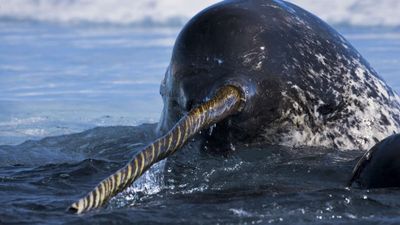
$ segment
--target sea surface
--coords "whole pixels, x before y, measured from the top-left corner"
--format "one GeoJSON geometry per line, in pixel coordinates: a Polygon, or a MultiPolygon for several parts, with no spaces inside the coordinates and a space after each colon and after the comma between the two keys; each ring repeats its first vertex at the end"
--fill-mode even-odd
{"type": "MultiPolygon", "coordinates": [[[[363,154],[360,150],[344,151],[321,148],[293,148],[266,145],[236,146],[236,150],[229,155],[221,156],[201,151],[189,143],[182,151],[187,157],[180,158],[176,157],[158,164],[129,189],[116,197],[104,208],[79,216],[66,213],[65,209],[73,202],[90,190],[100,181],[122,166],[136,153],[154,138],[154,130],[162,108],[159,86],[169,62],[173,44],[182,25],[174,19],[170,25],[152,23],[147,25],[79,22],[60,23],[43,20],[1,18],[0,23],[0,206],[0,224],[270,224],[398,224],[400,220],[400,189],[361,190],[356,188],[348,189],[345,185],[357,158],[363,154]]],[[[352,43],[396,92],[400,93],[400,29],[395,26],[369,26],[349,24],[336,24],[336,28],[352,43]]]]}

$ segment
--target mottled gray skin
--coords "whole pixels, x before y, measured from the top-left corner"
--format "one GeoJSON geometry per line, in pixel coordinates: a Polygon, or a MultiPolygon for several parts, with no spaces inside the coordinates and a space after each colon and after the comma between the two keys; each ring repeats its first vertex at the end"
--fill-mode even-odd
{"type": "Polygon", "coordinates": [[[189,110],[211,96],[219,87],[229,84],[240,86],[246,93],[246,104],[241,112],[217,124],[210,136],[209,131],[202,134],[208,146],[219,150],[240,143],[264,142],[290,146],[299,146],[303,145],[332,147],[342,149],[368,149],[385,137],[399,131],[400,113],[399,98],[376,73],[367,62],[341,35],[320,19],[308,12],[288,2],[267,0],[232,0],[219,3],[204,10],[189,21],[177,38],[170,63],[160,89],[165,104],[159,126],[160,133],[165,133],[189,110]]]}

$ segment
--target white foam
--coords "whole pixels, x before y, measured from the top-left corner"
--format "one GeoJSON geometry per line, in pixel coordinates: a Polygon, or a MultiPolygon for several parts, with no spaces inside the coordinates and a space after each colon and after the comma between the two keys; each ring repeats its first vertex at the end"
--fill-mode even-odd
{"type": "Polygon", "coordinates": [[[231,212],[235,215],[239,217],[251,217],[253,214],[243,209],[239,208],[239,209],[232,208],[228,210],[231,212]]]}
{"type": "MultiPolygon", "coordinates": [[[[29,20],[44,21],[67,23],[81,22],[102,23],[129,24],[134,24],[151,23],[168,25],[175,24],[173,25],[182,24],[202,9],[220,1],[216,0],[188,1],[182,0],[137,0],[133,1],[125,0],[104,0],[100,1],[82,0],[67,1],[55,0],[12,0],[0,2],[0,18],[25,19],[29,20]]],[[[312,12],[318,16],[332,24],[345,24],[367,26],[375,26],[379,25],[392,26],[396,26],[400,25],[400,18],[397,13],[400,12],[400,1],[396,0],[365,0],[361,1],[357,0],[292,0],[292,2],[312,12]]]]}

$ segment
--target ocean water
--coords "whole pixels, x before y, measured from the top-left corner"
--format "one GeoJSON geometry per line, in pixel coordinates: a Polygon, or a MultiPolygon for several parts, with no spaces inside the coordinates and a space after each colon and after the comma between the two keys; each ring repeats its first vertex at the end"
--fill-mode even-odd
{"type": "Polygon", "coordinates": [[[165,70],[178,28],[145,28],[102,26],[57,26],[45,24],[10,22],[2,22],[0,26],[1,39],[0,68],[0,86],[1,90],[0,105],[0,144],[13,144],[28,139],[36,139],[42,137],[74,132],[97,126],[116,125],[137,125],[143,122],[156,122],[159,117],[162,105],[158,89],[165,70]]]}
{"type": "MultiPolygon", "coordinates": [[[[292,148],[265,145],[237,146],[235,152],[227,156],[212,155],[199,151],[192,142],[181,151],[190,157],[176,157],[155,167],[128,190],[112,199],[108,206],[81,216],[66,214],[65,209],[71,203],[93,188],[98,182],[126,163],[133,155],[154,138],[154,129],[162,108],[159,85],[168,64],[174,42],[183,22],[195,12],[214,1],[206,1],[193,5],[180,1],[133,1],[124,7],[111,0],[95,3],[88,1],[40,1],[17,0],[1,2],[0,13],[0,202],[3,207],[0,211],[0,224],[263,224],[273,223],[288,224],[396,224],[400,219],[399,207],[400,193],[398,189],[362,190],[344,188],[357,158],[363,153],[357,150],[344,152],[321,148],[292,148]],[[118,5],[113,15],[101,15],[105,8],[118,5]],[[164,9],[180,5],[173,13],[164,9]],[[76,6],[85,9],[87,13],[77,13],[76,6]],[[141,15],[127,9],[140,9],[141,15]]],[[[400,93],[399,63],[400,59],[400,18],[392,12],[400,8],[398,1],[381,1],[385,11],[371,15],[372,1],[335,1],[331,7],[338,7],[339,11],[329,10],[320,3],[299,0],[295,2],[306,7],[330,22],[355,46],[394,90],[400,93]],[[368,16],[376,19],[366,23],[368,16]]]]}

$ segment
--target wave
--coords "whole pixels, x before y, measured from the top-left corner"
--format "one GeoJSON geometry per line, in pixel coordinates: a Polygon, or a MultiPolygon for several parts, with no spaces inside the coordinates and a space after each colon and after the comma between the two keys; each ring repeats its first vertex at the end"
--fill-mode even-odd
{"type": "MultiPolygon", "coordinates": [[[[137,0],[133,1],[125,0],[104,0],[100,1],[84,0],[14,0],[10,1],[2,1],[0,8],[0,20],[25,20],[40,21],[62,23],[105,23],[127,25],[133,24],[140,25],[153,25],[180,26],[202,9],[219,1],[215,0],[190,1],[182,0],[137,0]]],[[[337,0],[333,1],[329,0],[292,0],[292,2],[312,12],[323,19],[332,24],[342,24],[360,26],[400,26],[400,17],[397,15],[400,10],[400,1],[396,0],[382,0],[378,2],[375,0],[337,0]]]]}
{"type": "Polygon", "coordinates": [[[181,24],[200,10],[218,1],[214,0],[193,1],[177,0],[137,0],[133,1],[125,0],[104,0],[100,1],[84,0],[14,0],[10,1],[3,1],[0,6],[0,17],[9,19],[69,23],[89,22],[90,23],[105,23],[120,24],[124,25],[129,24],[155,24],[176,25],[181,24]]]}

